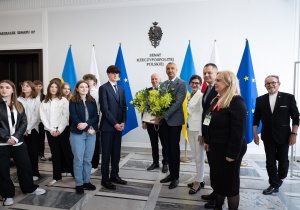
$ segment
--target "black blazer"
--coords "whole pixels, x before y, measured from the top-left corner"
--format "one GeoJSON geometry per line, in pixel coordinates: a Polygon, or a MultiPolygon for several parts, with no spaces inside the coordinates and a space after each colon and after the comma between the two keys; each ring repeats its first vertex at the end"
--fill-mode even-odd
{"type": "Polygon", "coordinates": [[[292,118],[292,125],[299,125],[299,113],[294,96],[288,93],[278,92],[273,113],[271,111],[269,100],[269,94],[266,94],[257,98],[256,101],[256,105],[253,120],[253,125],[259,126],[259,122],[262,121],[261,140],[268,142],[273,140],[279,144],[284,144],[288,143],[288,140],[291,133],[290,122],[290,118],[292,118]]]}
{"type": "Polygon", "coordinates": [[[113,127],[118,123],[126,122],[127,112],[127,108],[125,95],[125,91],[121,86],[117,85],[119,96],[119,101],[117,98],[114,90],[110,82],[108,82],[99,87],[99,98],[100,108],[102,115],[100,125],[100,131],[115,131],[117,130],[113,127]]]}
{"type": "Polygon", "coordinates": [[[42,102],[44,100],[45,96],[41,91],[40,98],[40,102],[42,102]]]}
{"type": "Polygon", "coordinates": [[[82,134],[85,130],[85,132],[92,126],[97,133],[98,129],[98,121],[99,117],[95,100],[94,101],[94,98],[92,102],[87,101],[85,102],[87,107],[89,118],[90,119],[86,121],[86,116],[85,107],[83,102],[81,99],[81,103],[75,103],[70,100],[69,105],[70,117],[71,121],[70,130],[73,133],[78,134],[82,134]],[[78,123],[86,122],[89,125],[83,130],[79,130],[77,127],[78,123]]]}
{"type": "MultiPolygon", "coordinates": [[[[0,99],[0,142],[3,143],[7,143],[7,142],[11,136],[10,133],[9,123],[8,120],[7,109],[5,101],[4,102],[1,96],[0,99]]],[[[23,106],[23,111],[20,115],[20,113],[17,114],[17,120],[15,129],[15,133],[12,135],[20,141],[18,142],[23,142],[24,138],[24,134],[27,128],[27,120],[24,107],[23,106]]]]}
{"type": "Polygon", "coordinates": [[[211,105],[210,104],[213,99],[217,96],[218,92],[216,91],[214,85],[213,87],[209,93],[209,95],[207,97],[205,102],[204,103],[204,98],[207,93],[207,88],[206,88],[202,98],[202,105],[203,109],[202,116],[202,136],[208,135],[207,134],[207,126],[205,126],[204,127],[203,122],[205,118],[205,116],[211,105]]]}
{"type": "MultiPolygon", "coordinates": [[[[224,144],[224,149],[226,149],[226,156],[233,159],[238,159],[242,146],[246,141],[244,136],[246,129],[247,110],[246,105],[242,97],[238,95],[233,97],[229,107],[227,108],[221,108],[219,111],[215,110],[211,112],[211,121],[208,127],[208,137],[205,137],[205,142],[211,144],[217,143],[218,144],[224,144]]],[[[212,107],[215,105],[213,104],[210,106],[212,107]]]]}

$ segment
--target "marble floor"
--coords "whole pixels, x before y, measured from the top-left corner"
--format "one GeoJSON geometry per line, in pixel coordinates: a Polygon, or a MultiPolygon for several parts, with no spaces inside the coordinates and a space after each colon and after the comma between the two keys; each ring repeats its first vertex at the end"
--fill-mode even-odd
{"type": "MultiPolygon", "coordinates": [[[[14,199],[15,202],[13,206],[5,207],[0,204],[0,209],[28,209],[32,210],[36,209],[40,210],[61,209],[79,209],[90,210],[94,209],[105,210],[136,210],[143,209],[148,210],[157,209],[185,209],[189,210],[198,209],[204,209],[205,201],[201,199],[201,195],[211,193],[209,174],[209,168],[207,164],[205,166],[205,176],[204,180],[206,184],[204,189],[194,195],[189,195],[186,185],[194,180],[195,174],[195,165],[193,162],[189,163],[181,163],[180,172],[180,182],[178,187],[172,190],[168,190],[168,185],[158,182],[166,176],[158,169],[151,171],[145,169],[152,163],[152,159],[150,149],[127,148],[123,148],[121,152],[125,155],[121,159],[119,176],[128,181],[128,185],[117,185],[117,190],[107,190],[101,186],[101,175],[100,170],[96,171],[91,177],[91,182],[96,185],[96,191],[85,191],[85,195],[77,195],[74,190],[75,182],[72,177],[65,177],[52,186],[48,186],[48,182],[52,179],[52,163],[49,161],[39,163],[39,167],[41,174],[41,179],[36,182],[42,188],[47,190],[46,194],[38,196],[23,194],[20,190],[15,168],[11,167],[11,177],[16,187],[16,195],[14,199]]],[[[251,210],[278,209],[300,209],[300,178],[288,176],[280,189],[279,193],[267,196],[262,194],[262,190],[268,187],[268,179],[264,160],[260,157],[246,156],[244,160],[249,164],[245,167],[241,167],[240,202],[239,209],[251,210]]],[[[294,163],[294,169],[299,175],[300,169],[300,163],[294,163]]],[[[227,209],[226,201],[222,209],[227,209]]],[[[48,148],[47,150],[46,157],[50,156],[48,148]]]]}

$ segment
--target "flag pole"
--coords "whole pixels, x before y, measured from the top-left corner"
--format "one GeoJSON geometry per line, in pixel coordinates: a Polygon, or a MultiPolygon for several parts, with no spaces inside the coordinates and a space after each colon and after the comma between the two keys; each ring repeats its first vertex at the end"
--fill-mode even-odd
{"type": "Polygon", "coordinates": [[[192,162],[193,161],[189,158],[187,158],[187,142],[185,139],[185,157],[181,158],[180,161],[186,163],[192,162]]]}
{"type": "MultiPolygon", "coordinates": [[[[122,153],[120,155],[121,159],[122,158],[126,155],[122,153]]],[[[118,44],[121,45],[121,43],[118,44]]]]}
{"type": "MultiPolygon", "coordinates": [[[[242,166],[248,166],[248,163],[247,162],[242,160],[241,165],[242,166]]],[[[247,45],[248,40],[246,37],[245,42],[247,45]]]]}

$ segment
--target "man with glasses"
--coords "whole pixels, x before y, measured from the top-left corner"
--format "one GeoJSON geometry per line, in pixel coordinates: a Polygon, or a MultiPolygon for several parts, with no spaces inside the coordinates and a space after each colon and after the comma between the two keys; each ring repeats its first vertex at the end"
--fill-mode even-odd
{"type": "Polygon", "coordinates": [[[268,173],[270,186],[267,189],[263,190],[263,194],[268,195],[278,192],[279,188],[282,184],[288,173],[289,164],[288,155],[289,146],[290,146],[296,143],[297,132],[299,125],[299,113],[294,96],[290,94],[277,91],[280,86],[279,77],[275,75],[270,75],[265,80],[265,86],[268,92],[268,94],[261,96],[256,99],[256,105],[253,120],[253,135],[255,144],[259,145],[259,137],[257,132],[260,121],[262,122],[261,138],[264,143],[264,145],[266,156],[266,168],[268,173]],[[292,118],[292,131],[290,127],[290,118],[292,118]],[[279,163],[277,168],[276,159],[279,163]]]}

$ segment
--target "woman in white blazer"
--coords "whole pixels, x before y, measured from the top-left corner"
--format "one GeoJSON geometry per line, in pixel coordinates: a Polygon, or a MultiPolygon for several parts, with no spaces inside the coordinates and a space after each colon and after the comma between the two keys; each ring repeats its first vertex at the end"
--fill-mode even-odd
{"type": "Polygon", "coordinates": [[[202,120],[202,97],[203,95],[200,90],[201,89],[202,81],[201,77],[197,75],[193,75],[190,79],[189,83],[192,93],[188,96],[187,101],[187,111],[188,115],[186,127],[187,131],[188,139],[190,144],[192,155],[196,165],[196,177],[194,182],[187,185],[190,187],[189,194],[195,194],[203,188],[205,184],[203,180],[204,174],[204,156],[205,152],[204,149],[204,145],[200,145],[200,142],[198,142],[198,137],[203,135],[202,134],[201,124],[202,120]]]}
{"type": "Polygon", "coordinates": [[[37,181],[38,180],[40,176],[38,168],[39,143],[39,129],[40,117],[39,113],[40,105],[40,100],[35,90],[35,86],[33,82],[29,81],[24,81],[22,85],[21,84],[22,90],[22,91],[19,97],[18,96],[18,101],[22,103],[23,107],[25,108],[25,112],[27,117],[27,122],[28,122],[26,131],[24,134],[24,140],[27,146],[29,156],[31,164],[33,175],[33,181],[37,181]]]}

